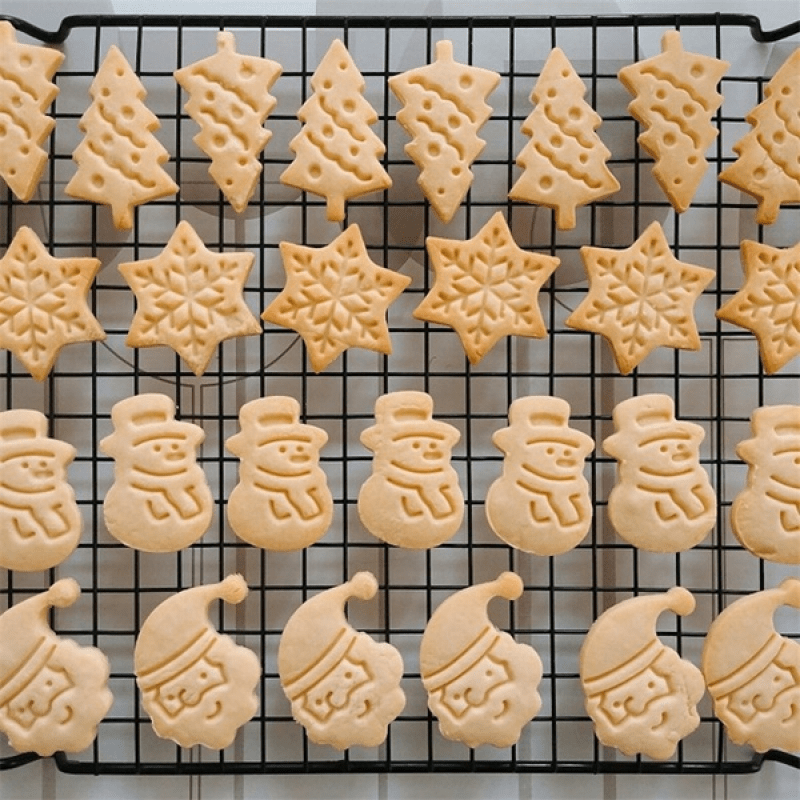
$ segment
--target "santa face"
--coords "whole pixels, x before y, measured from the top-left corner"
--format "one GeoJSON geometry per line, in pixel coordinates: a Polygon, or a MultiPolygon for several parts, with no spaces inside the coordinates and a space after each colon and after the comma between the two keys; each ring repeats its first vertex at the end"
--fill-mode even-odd
{"type": "Polygon", "coordinates": [[[582,467],[583,455],[573,443],[554,441],[539,441],[526,444],[524,455],[524,465],[526,469],[536,475],[553,480],[561,480],[573,478],[582,467]]]}
{"type": "Polygon", "coordinates": [[[443,437],[420,433],[396,437],[392,442],[391,449],[392,463],[401,468],[417,473],[424,473],[439,472],[447,467],[449,456],[449,448],[443,437]]]}
{"type": "Polygon", "coordinates": [[[184,473],[195,465],[195,452],[185,436],[179,435],[165,435],[138,443],[133,447],[131,457],[136,469],[154,475],[168,477],[172,475],[184,473]]]}
{"type": "Polygon", "coordinates": [[[271,475],[277,474],[282,477],[298,476],[307,474],[314,465],[315,461],[316,450],[308,438],[288,438],[269,442],[263,444],[256,449],[254,454],[255,464],[259,470],[271,475]]]}
{"type": "Polygon", "coordinates": [[[667,436],[647,442],[641,444],[636,453],[634,461],[646,469],[649,468],[660,475],[679,475],[691,471],[694,462],[699,456],[698,444],[688,437],[676,436],[667,436]]]}
{"type": "Polygon", "coordinates": [[[0,471],[3,486],[14,491],[27,492],[45,492],[54,490],[58,484],[64,481],[66,477],[62,462],[52,453],[39,450],[33,452],[9,458],[0,463],[0,471]]]}
{"type": "Polygon", "coordinates": [[[185,710],[197,706],[203,699],[207,693],[226,682],[223,664],[211,660],[205,655],[179,675],[158,687],[156,691],[156,700],[170,716],[175,717],[185,710]]]}

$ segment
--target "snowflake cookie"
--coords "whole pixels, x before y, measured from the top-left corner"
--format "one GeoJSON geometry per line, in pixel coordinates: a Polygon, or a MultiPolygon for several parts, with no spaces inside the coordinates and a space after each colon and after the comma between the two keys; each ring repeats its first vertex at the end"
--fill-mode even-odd
{"type": "Polygon", "coordinates": [[[589,293],[564,323],[570,328],[601,333],[609,343],[621,374],[628,374],[656,347],[663,346],[698,351],[701,345],[693,314],[694,302],[716,275],[713,270],[679,261],[672,255],[661,225],[653,221],[630,248],[622,250],[585,246],[581,247],[581,254],[589,279],[589,293]]]}

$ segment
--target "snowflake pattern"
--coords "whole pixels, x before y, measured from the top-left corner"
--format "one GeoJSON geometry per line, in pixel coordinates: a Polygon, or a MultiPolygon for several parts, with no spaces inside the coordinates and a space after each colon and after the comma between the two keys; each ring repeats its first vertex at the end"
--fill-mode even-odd
{"type": "Polygon", "coordinates": [[[587,246],[580,248],[589,280],[589,293],[564,323],[571,328],[601,333],[610,344],[617,366],[622,374],[629,374],[655,347],[662,346],[699,351],[701,345],[693,314],[694,302],[716,275],[713,270],[679,261],[672,255],[663,230],[658,222],[652,222],[631,247],[621,251],[587,246]]]}
{"type": "Polygon", "coordinates": [[[745,239],[740,247],[745,280],[743,287],[718,310],[717,317],[754,332],[758,341],[761,359],[768,374],[775,373],[800,353],[800,243],[790,248],[781,249],[745,239]]]}
{"type": "Polygon", "coordinates": [[[242,252],[216,254],[209,251],[189,223],[181,221],[164,249],[156,258],[121,264],[120,270],[137,299],[138,307],[126,341],[128,347],[168,346],[175,350],[198,376],[203,374],[218,344],[228,338],[261,333],[261,326],[246,305],[242,296],[243,286],[254,261],[254,254],[242,252]]]}
{"type": "Polygon", "coordinates": [[[502,213],[497,212],[472,239],[461,241],[428,237],[427,246],[436,278],[434,286],[413,313],[417,319],[449,325],[457,332],[471,363],[477,364],[502,337],[514,334],[538,338],[546,337],[547,331],[538,306],[538,294],[541,287],[559,264],[559,258],[526,252],[516,244],[502,213]]]}
{"type": "Polygon", "coordinates": [[[100,266],[99,260],[94,258],[54,258],[47,251],[38,237],[30,228],[23,226],[17,232],[0,264],[0,346],[13,352],[36,380],[43,380],[50,371],[61,348],[68,343],[105,339],[105,333],[86,303],[86,296],[93,279],[100,266]]]}
{"type": "Polygon", "coordinates": [[[304,339],[312,367],[316,372],[322,371],[346,349],[355,346],[386,354],[391,354],[391,345],[385,316],[389,306],[402,292],[410,282],[410,278],[381,267],[370,260],[359,226],[353,223],[326,247],[314,248],[282,242],[280,247],[287,279],[285,288],[261,315],[264,320],[296,330],[304,339]]]}

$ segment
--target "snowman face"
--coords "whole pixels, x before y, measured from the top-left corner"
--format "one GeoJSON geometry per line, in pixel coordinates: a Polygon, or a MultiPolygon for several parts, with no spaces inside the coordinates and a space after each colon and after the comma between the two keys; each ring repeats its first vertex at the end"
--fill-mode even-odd
{"type": "Polygon", "coordinates": [[[646,471],[656,472],[661,475],[679,475],[691,470],[699,454],[698,445],[691,437],[677,434],[673,436],[664,436],[653,440],[642,442],[636,452],[635,461],[644,467],[646,471]]]}
{"type": "Polygon", "coordinates": [[[785,485],[796,488],[800,488],[800,448],[796,446],[783,447],[777,446],[772,457],[768,459],[769,472],[772,477],[785,485]]]}
{"type": "Polygon", "coordinates": [[[557,480],[574,477],[582,467],[582,455],[575,444],[558,441],[533,441],[525,444],[524,459],[526,469],[540,476],[557,480]]]}
{"type": "Polygon", "coordinates": [[[255,452],[255,463],[260,470],[270,474],[278,474],[282,476],[294,476],[307,474],[316,462],[316,451],[310,439],[303,437],[295,437],[266,442],[258,447],[255,452]]]}
{"type": "Polygon", "coordinates": [[[3,461],[0,470],[2,478],[2,485],[12,490],[28,492],[32,490],[38,492],[52,491],[59,483],[65,481],[65,471],[60,461],[53,453],[42,450],[37,450],[30,453],[13,457],[3,461]]]}
{"type": "Polygon", "coordinates": [[[135,468],[153,475],[169,476],[185,472],[194,465],[194,449],[182,434],[157,436],[135,444],[132,453],[132,458],[135,468]]]}
{"type": "Polygon", "coordinates": [[[420,432],[396,437],[392,440],[391,449],[391,456],[393,464],[409,471],[427,473],[441,471],[447,464],[449,456],[449,448],[443,437],[420,432]]]}

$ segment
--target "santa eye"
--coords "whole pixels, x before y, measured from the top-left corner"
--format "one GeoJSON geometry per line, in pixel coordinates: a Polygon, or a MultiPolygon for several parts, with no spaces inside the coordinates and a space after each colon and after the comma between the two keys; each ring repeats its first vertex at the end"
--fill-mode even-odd
{"type": "Polygon", "coordinates": [[[487,677],[491,677],[493,676],[493,672],[491,669],[487,669],[485,672],[485,676],[487,677]]]}
{"type": "Polygon", "coordinates": [[[22,468],[24,469],[28,469],[29,467],[29,462],[27,461],[23,461],[21,464],[22,468]]]}
{"type": "Polygon", "coordinates": [[[664,453],[668,452],[669,449],[667,445],[661,445],[659,449],[661,451],[660,452],[664,453]]]}
{"type": "Polygon", "coordinates": [[[649,681],[647,684],[647,688],[649,689],[653,689],[655,687],[655,683],[653,681],[649,681]]]}
{"type": "Polygon", "coordinates": [[[345,679],[351,679],[352,677],[352,672],[348,671],[344,674],[345,679]]]}
{"type": "Polygon", "coordinates": [[[205,681],[207,678],[208,677],[207,672],[204,671],[199,674],[199,679],[205,681]]]}
{"type": "Polygon", "coordinates": [[[153,447],[154,452],[159,453],[157,452],[161,452],[162,446],[159,444],[155,444],[153,447]]]}
{"type": "Polygon", "coordinates": [[[415,441],[412,446],[415,449],[419,449],[421,445],[420,444],[420,443],[415,441]]]}
{"type": "Polygon", "coordinates": [[[284,445],[283,445],[279,447],[279,451],[280,453],[284,453],[287,451],[287,447],[284,445]]]}
{"type": "Polygon", "coordinates": [[[555,451],[556,450],[552,447],[548,447],[546,450],[546,454],[549,455],[553,455],[555,451]]]}

